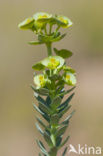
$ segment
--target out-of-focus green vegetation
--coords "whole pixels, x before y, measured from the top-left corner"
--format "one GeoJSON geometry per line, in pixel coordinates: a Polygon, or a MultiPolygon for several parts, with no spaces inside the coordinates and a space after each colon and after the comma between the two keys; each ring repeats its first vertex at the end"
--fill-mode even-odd
{"type": "Polygon", "coordinates": [[[76,91],[76,95],[72,102],[74,108],[76,107],[77,112],[76,113],[72,120],[72,124],[70,126],[69,132],[71,136],[70,142],[74,145],[81,144],[86,144],[90,145],[103,146],[103,140],[102,142],[103,134],[103,112],[102,114],[103,106],[103,96],[102,98],[103,90],[102,84],[103,78],[103,22],[102,18],[103,12],[102,5],[103,7],[103,0],[96,1],[98,0],[76,0],[78,1],[72,0],[59,0],[55,1],[39,0],[22,1],[18,0],[13,1],[11,0],[5,1],[1,0],[0,3],[0,71],[1,71],[0,78],[0,139],[0,155],[5,156],[12,156],[17,155],[21,156],[25,155],[26,156],[30,155],[33,156],[38,151],[38,147],[34,144],[36,135],[39,135],[36,130],[34,126],[35,121],[34,116],[35,113],[32,106],[33,96],[32,91],[29,86],[33,81],[33,74],[32,65],[39,60],[44,58],[46,55],[46,51],[44,46],[37,47],[28,45],[27,42],[31,40],[33,36],[30,32],[25,33],[20,31],[17,26],[19,22],[28,17],[36,12],[43,11],[53,13],[62,14],[69,17],[74,23],[73,27],[70,29],[69,34],[64,40],[57,44],[58,49],[65,47],[75,53],[71,60],[68,60],[68,64],[72,64],[74,68],[76,68],[77,73],[78,85],[76,91]]]}

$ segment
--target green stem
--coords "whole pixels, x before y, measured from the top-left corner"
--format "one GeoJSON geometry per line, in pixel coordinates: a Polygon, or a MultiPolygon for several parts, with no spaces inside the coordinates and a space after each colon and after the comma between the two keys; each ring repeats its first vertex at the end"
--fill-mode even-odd
{"type": "Polygon", "coordinates": [[[47,25],[46,23],[44,30],[46,35],[47,35],[47,31],[46,26],[47,25]]]}
{"type": "Polygon", "coordinates": [[[57,150],[54,146],[53,149],[52,147],[49,153],[49,156],[57,156],[57,150]]]}
{"type": "MultiPolygon", "coordinates": [[[[56,138],[55,133],[57,130],[56,126],[55,126],[53,122],[52,124],[50,119],[50,125],[49,125],[51,129],[51,133],[50,131],[51,135],[51,140],[53,144],[54,145],[50,148],[49,155],[50,156],[57,156],[58,148],[56,146],[56,138]]],[[[51,95],[51,100],[52,102],[54,98],[55,99],[56,94],[57,93],[51,95]]],[[[51,116],[52,119],[52,116],[56,113],[58,112],[54,112],[57,110],[54,109],[51,116]]],[[[52,89],[53,89],[54,91],[55,87],[54,85],[52,89]]],[[[58,126],[59,122],[59,120],[57,124],[58,126]]],[[[52,107],[51,108],[52,110],[52,107]]]]}
{"type": "Polygon", "coordinates": [[[50,25],[49,34],[50,36],[52,29],[52,25],[50,25]]]}
{"type": "Polygon", "coordinates": [[[60,29],[60,25],[56,28],[56,32],[60,29]]]}
{"type": "Polygon", "coordinates": [[[48,56],[52,56],[52,52],[51,43],[48,43],[46,44],[47,48],[48,56]]]}

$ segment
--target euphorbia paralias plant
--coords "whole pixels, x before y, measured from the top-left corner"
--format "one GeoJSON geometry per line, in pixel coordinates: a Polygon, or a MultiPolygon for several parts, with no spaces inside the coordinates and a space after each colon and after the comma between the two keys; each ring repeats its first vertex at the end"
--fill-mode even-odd
{"type": "MultiPolygon", "coordinates": [[[[63,122],[61,119],[63,116],[70,108],[71,107],[70,102],[74,94],[75,93],[71,93],[71,95],[65,100],[63,100],[64,96],[69,93],[72,92],[76,85],[75,70],[66,64],[66,59],[72,56],[72,52],[68,50],[64,49],[59,49],[55,48],[54,47],[52,51],[52,44],[59,41],[64,38],[66,34],[61,34],[60,32],[60,28],[66,29],[72,26],[72,24],[71,20],[64,16],[56,15],[54,16],[50,14],[42,12],[33,15],[33,16],[26,19],[21,23],[19,24],[19,28],[23,29],[24,30],[31,30],[37,37],[37,41],[33,41],[29,42],[29,44],[34,45],[38,45],[45,44],[47,48],[47,54],[48,56],[42,60],[34,64],[32,68],[36,71],[39,71],[39,75],[38,72],[34,76],[34,83],[35,85],[30,87],[33,89],[34,95],[38,102],[38,105],[33,104],[34,108],[41,116],[42,117],[36,117],[37,119],[36,127],[43,137],[48,146],[46,150],[46,148],[43,143],[43,142],[37,139],[37,143],[40,148],[40,151],[39,156],[57,156],[59,149],[61,149],[67,142],[69,138],[69,136],[68,136],[64,139],[63,140],[63,136],[65,132],[68,127],[70,119],[73,115],[74,111],[68,115],[66,119],[63,122]],[[44,123],[44,120],[46,120],[47,124],[44,123]],[[66,89],[66,84],[68,87],[68,89],[66,89]],[[44,118],[43,122],[42,118],[44,118]],[[54,53],[55,55],[52,54],[54,53]]],[[[67,147],[65,147],[63,153],[60,155],[65,156],[67,151],[67,147]]]]}

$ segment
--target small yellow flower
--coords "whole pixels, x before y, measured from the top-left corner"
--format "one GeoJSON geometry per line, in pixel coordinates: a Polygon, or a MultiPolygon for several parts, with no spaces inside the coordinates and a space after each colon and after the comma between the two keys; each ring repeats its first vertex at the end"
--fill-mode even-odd
{"type": "Polygon", "coordinates": [[[70,75],[66,75],[66,81],[70,80],[70,75]]]}
{"type": "Polygon", "coordinates": [[[34,82],[37,86],[38,88],[43,87],[44,87],[46,83],[46,79],[45,79],[43,74],[38,74],[40,75],[36,75],[34,78],[34,82]]]}
{"type": "Polygon", "coordinates": [[[58,56],[51,56],[47,58],[42,61],[41,60],[41,64],[42,64],[46,67],[50,69],[56,69],[57,67],[57,69],[61,68],[64,64],[64,59],[62,57],[58,56]]]}
{"type": "Polygon", "coordinates": [[[39,78],[40,81],[43,81],[44,80],[44,76],[42,75],[40,75],[39,78]]]}
{"type": "Polygon", "coordinates": [[[37,89],[42,88],[46,86],[46,84],[50,84],[51,82],[48,78],[47,76],[46,78],[44,74],[38,74],[40,75],[36,75],[34,78],[34,82],[37,86],[37,89]]]}
{"type": "Polygon", "coordinates": [[[69,72],[68,71],[64,77],[64,80],[67,84],[72,86],[76,85],[76,78],[74,74],[69,72]]]}
{"type": "Polygon", "coordinates": [[[68,20],[64,19],[62,16],[57,18],[62,22],[67,25],[68,24],[68,20]]]}
{"type": "Polygon", "coordinates": [[[50,69],[54,69],[61,63],[59,61],[54,58],[50,58],[50,62],[48,63],[48,67],[52,68],[50,69]]]}
{"type": "Polygon", "coordinates": [[[43,76],[40,76],[39,79],[41,87],[43,87],[45,84],[45,80],[43,76]]]}
{"type": "Polygon", "coordinates": [[[53,16],[52,15],[47,13],[41,12],[39,13],[37,13],[33,15],[33,18],[38,21],[42,20],[43,19],[49,19],[53,16]]]}
{"type": "Polygon", "coordinates": [[[34,19],[31,17],[26,19],[18,25],[19,28],[24,29],[31,29],[33,27],[34,23],[34,19]]]}
{"type": "Polygon", "coordinates": [[[34,21],[35,19],[35,24],[34,24],[37,29],[41,29],[44,28],[45,24],[52,16],[52,15],[47,14],[49,13],[39,12],[41,13],[37,13],[33,15],[34,21]]]}
{"type": "Polygon", "coordinates": [[[58,16],[56,17],[58,22],[59,22],[59,25],[64,28],[68,28],[69,27],[73,25],[71,24],[73,24],[71,20],[64,16],[58,16]]]}

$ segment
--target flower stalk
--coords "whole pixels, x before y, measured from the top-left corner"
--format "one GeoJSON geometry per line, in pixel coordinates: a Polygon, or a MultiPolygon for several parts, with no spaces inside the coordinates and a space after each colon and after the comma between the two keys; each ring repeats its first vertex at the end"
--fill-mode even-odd
{"type": "Polygon", "coordinates": [[[48,56],[52,56],[52,48],[51,43],[46,43],[47,48],[48,56]]]}
{"type": "MultiPolygon", "coordinates": [[[[43,143],[38,139],[37,138],[37,143],[39,147],[41,152],[40,151],[39,156],[57,156],[59,150],[66,144],[69,139],[68,135],[63,141],[63,136],[68,127],[71,118],[74,113],[74,111],[68,115],[66,119],[63,121],[61,120],[64,114],[68,112],[68,111],[71,107],[70,102],[72,98],[75,94],[71,92],[74,90],[76,83],[75,70],[70,67],[66,64],[66,59],[72,56],[72,52],[66,49],[63,49],[59,50],[56,48],[52,48],[52,43],[57,42],[61,40],[65,37],[66,34],[61,34],[60,29],[61,28],[66,29],[64,28],[68,28],[73,25],[72,24],[71,20],[64,16],[58,16],[56,15],[54,16],[50,14],[42,12],[33,15],[32,17],[28,18],[19,24],[19,28],[24,29],[30,30],[38,36],[37,41],[33,41],[29,42],[29,44],[34,45],[38,45],[45,44],[47,48],[47,55],[48,57],[38,62],[32,66],[33,70],[41,72],[38,74],[34,75],[34,82],[35,86],[31,86],[32,90],[33,88],[34,95],[37,101],[38,101],[38,105],[33,104],[34,108],[41,116],[42,117],[36,117],[38,123],[36,123],[36,127],[43,137],[49,148],[48,152],[47,150],[43,143]],[[56,28],[53,33],[52,31],[52,26],[56,24],[56,28]],[[71,93],[68,98],[64,100],[65,95],[71,93]],[[47,122],[46,126],[42,120],[42,118],[47,121],[47,122]],[[47,32],[47,27],[48,23],[50,27],[48,31],[47,32]],[[69,89],[67,91],[65,87],[65,86],[68,85],[69,89]]],[[[67,151],[67,145],[61,155],[61,156],[65,156],[67,151]]]]}

